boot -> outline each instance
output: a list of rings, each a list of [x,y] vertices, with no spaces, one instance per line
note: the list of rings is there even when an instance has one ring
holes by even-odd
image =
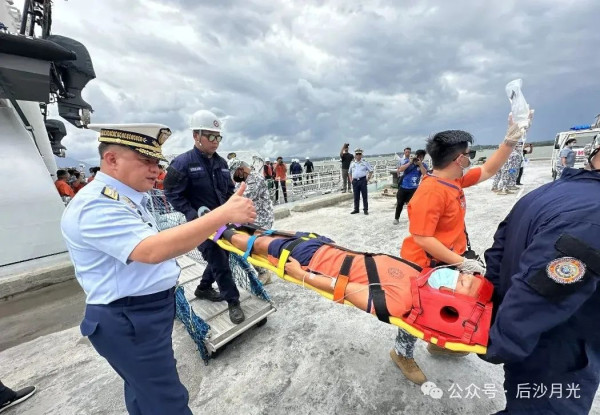
[[[194,294],[197,298],[201,299],[205,299],[210,301],[213,302],[218,302],[223,301],[221,294],[211,287],[206,288],[208,289],[202,289],[199,285],[195,290]]]
[[[429,343],[427,346],[427,350],[431,355],[438,356],[444,356],[463,357],[469,354],[469,352],[451,351],[453,350],[446,349],[436,345]]]
[[[229,316],[232,323],[236,324],[240,324],[241,323],[245,320],[245,316],[243,311],[239,302],[232,302],[228,303],[229,312]]]
[[[420,385],[426,382],[426,377],[419,367],[414,359],[410,358],[410,359],[400,355],[399,356],[393,348],[390,352],[390,356],[392,360],[400,369],[406,378],[415,384]]]

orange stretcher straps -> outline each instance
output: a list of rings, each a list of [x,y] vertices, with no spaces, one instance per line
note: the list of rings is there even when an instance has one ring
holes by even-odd
[[[346,288],[349,281],[349,277],[348,277],[353,260],[354,256],[350,255],[346,255],[341,266],[336,282],[334,289],[333,296],[333,301],[343,304],[344,302]]]

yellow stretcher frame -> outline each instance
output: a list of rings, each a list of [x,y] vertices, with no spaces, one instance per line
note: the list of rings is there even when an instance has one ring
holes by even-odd
[[[305,282],[296,279],[284,273],[284,267],[290,254],[289,251],[284,251],[280,257],[278,267],[273,266],[265,257],[253,254],[246,259],[253,265],[271,270],[273,272],[282,279],[310,289],[318,293],[322,296],[333,301],[333,295],[325,291],[319,289]],[[478,354],[485,354],[487,350],[487,346],[477,345],[467,345],[462,343],[447,341],[444,347],[452,351],[471,352]],[[422,331],[410,325],[399,317],[389,317],[390,323],[401,328],[417,338],[424,339],[425,335]],[[244,252],[227,241],[219,238],[216,243],[224,250],[243,256]],[[437,337],[432,336],[430,342],[436,345],[438,341]],[[344,304],[356,307],[354,304],[347,300],[344,300]],[[241,231],[235,231],[241,233],[246,233]]]

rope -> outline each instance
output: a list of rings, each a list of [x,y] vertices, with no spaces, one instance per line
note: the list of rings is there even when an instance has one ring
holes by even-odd
[[[185,292],[183,286],[177,286],[175,292],[176,316],[183,324],[191,337],[196,344],[203,360],[207,365],[210,358],[209,353],[205,345],[205,340],[211,327],[207,323],[195,314],[185,296]]]

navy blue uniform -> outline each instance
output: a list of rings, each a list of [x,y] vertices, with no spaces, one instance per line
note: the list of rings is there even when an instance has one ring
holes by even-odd
[[[495,319],[490,330],[490,341],[485,359],[494,363],[504,363],[507,406],[505,414],[588,414],[600,381],[600,332],[597,327],[600,316],[600,235],[600,173],[566,168],[560,180],[543,186],[530,193],[518,202],[496,232],[493,245],[485,254],[487,269],[486,277],[494,284]]]
[[[198,217],[197,211],[200,207],[205,206],[212,210],[224,204],[234,192],[234,185],[226,161],[215,152],[210,159],[195,147],[193,149],[178,156],[173,160],[167,170],[167,174],[164,181],[165,194],[170,204],[178,211],[184,214],[189,222]],[[216,281],[223,299],[229,302],[237,302],[239,298],[239,292],[233,280],[229,266],[229,260],[228,253],[220,248],[210,239],[201,244],[198,248],[207,262],[207,265],[198,288],[207,289]]]

